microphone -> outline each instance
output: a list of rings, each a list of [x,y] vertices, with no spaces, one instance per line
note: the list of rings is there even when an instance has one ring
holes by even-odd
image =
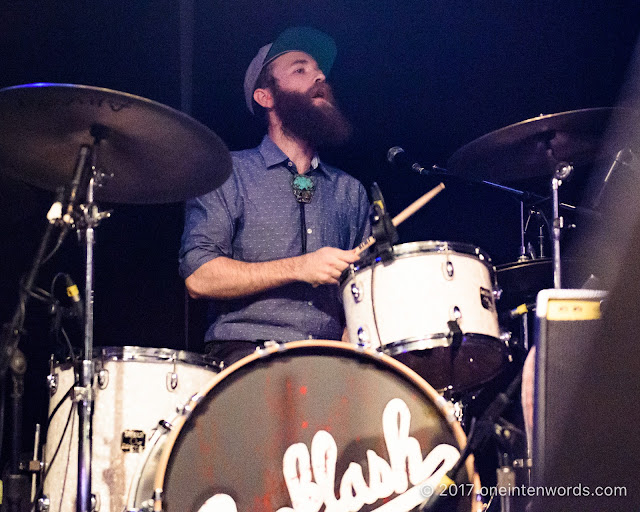
[[[388,162],[400,168],[412,171],[422,175],[428,175],[435,174],[440,176],[453,177],[446,169],[434,165],[429,169],[424,168],[421,164],[416,161],[409,155],[406,152],[402,147],[394,146],[387,151],[387,158]]]
[[[79,293],[78,287],[68,274],[65,274],[66,287],[66,291],[72,302],[73,315],[81,321],[82,321],[84,314],[84,310],[82,302]]]
[[[74,222],[73,214],[79,200],[79,190],[90,151],[89,146],[83,145],[80,150],[76,164],[73,178],[71,182],[69,196],[65,211],[62,217],[63,222],[68,225],[72,225]]]
[[[394,146],[387,151],[387,158],[388,162],[396,166],[416,172],[420,174],[429,172],[422,166],[418,162],[412,161],[413,159],[409,157],[403,148],[398,146]]]

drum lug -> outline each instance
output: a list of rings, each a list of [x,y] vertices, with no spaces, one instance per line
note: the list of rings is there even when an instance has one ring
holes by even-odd
[[[355,303],[359,303],[363,300],[364,296],[362,288],[361,288],[357,282],[353,282],[351,286],[351,293],[355,302]]]
[[[176,355],[177,354],[173,353],[170,359],[173,364],[173,371],[167,373],[166,378],[166,385],[169,392],[174,391],[178,386],[178,379],[177,368]]]
[[[96,369],[100,368],[97,372],[97,381],[99,388],[104,390],[108,387],[109,381],[109,371],[105,367],[105,358],[106,356],[104,348],[101,351],[101,358],[99,362],[96,362]]]
[[[49,360],[50,368],[49,374],[46,379],[50,394],[52,397],[57,391],[59,382],[57,373],[55,371],[55,362],[54,357],[55,356],[51,355]]]
[[[46,379],[49,390],[50,395],[52,396],[57,392],[58,388],[59,379],[57,374],[52,372],[48,375]]]
[[[453,263],[449,260],[447,260],[443,265],[443,273],[446,280],[452,280],[454,276],[454,267]]]
[[[365,327],[360,326],[357,331],[358,345],[364,346],[369,344],[370,342],[370,337]]]
[[[499,301],[503,293],[503,289],[501,288],[495,288],[493,291],[494,301]]]
[[[173,372],[168,372],[166,376],[166,384],[167,388],[169,391],[173,391],[177,388],[178,384],[178,376],[176,372],[175,371]]]
[[[99,388],[103,390],[107,388],[109,381],[109,371],[103,367],[99,371],[97,375],[97,380]]]
[[[48,496],[46,495],[42,495],[42,497],[38,499],[37,504],[37,508],[38,512],[49,512],[50,508],[50,500]]]

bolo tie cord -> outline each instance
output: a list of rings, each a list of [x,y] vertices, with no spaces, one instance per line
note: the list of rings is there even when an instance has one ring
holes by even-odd
[[[292,191],[296,199],[300,206],[300,218],[301,234],[302,254],[306,254],[307,250],[307,233],[305,209],[305,204],[309,204],[311,202],[315,189],[315,182],[311,176],[296,174],[294,174],[291,181]]]

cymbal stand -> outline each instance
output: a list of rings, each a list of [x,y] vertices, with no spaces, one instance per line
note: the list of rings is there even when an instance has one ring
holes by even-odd
[[[106,176],[98,170],[97,165],[100,142],[106,135],[106,128],[99,125],[92,125],[90,132],[95,141],[90,147],[82,146],[81,151],[88,149],[90,165],[85,166],[80,183],[86,184],[86,204],[81,204],[79,213],[73,212],[74,204],[70,203],[67,213],[74,221],[79,232],[83,236],[85,248],[85,296],[84,353],[79,372],[79,383],[74,389],[73,398],[77,405],[79,419],[78,444],[78,471],[76,512],[92,512],[91,475],[92,448],[91,439],[92,430],[93,396],[93,312],[94,296],[93,287],[94,267],[93,252],[95,243],[94,230],[102,219],[110,216],[110,211],[100,212],[94,201],[94,189]]]
[[[559,196],[559,189],[562,184],[563,180],[567,180],[571,174],[574,168],[571,164],[565,162],[561,162],[556,165],[553,177],[551,183],[553,207],[552,253],[553,259],[553,272],[554,288],[561,289],[561,258],[560,239],[562,230],[564,227],[564,219],[559,212],[560,207]]]
[[[524,200],[522,197],[519,202],[520,208],[520,231],[521,239],[520,254],[518,260],[520,262],[527,261],[529,258],[527,254],[527,249],[525,241],[525,232],[526,232],[524,216]]]

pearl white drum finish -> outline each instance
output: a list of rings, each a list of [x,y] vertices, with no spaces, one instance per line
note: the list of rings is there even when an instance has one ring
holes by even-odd
[[[463,375],[453,367],[442,375],[425,374],[414,368],[437,389],[468,387],[481,383],[495,375],[496,365],[501,366],[504,358],[505,347],[500,338],[500,330],[495,304],[496,283],[494,270],[489,257],[478,248],[467,244],[436,241],[397,244],[389,262],[368,259],[344,272],[341,281],[341,293],[346,319],[349,338],[352,343],[373,347],[394,356],[412,352],[415,359],[416,351],[436,350],[423,356],[438,359],[432,362],[438,366],[464,366]],[[459,329],[460,338],[453,337],[453,329]],[[487,355],[491,361],[478,361]]]
[[[149,482],[148,474],[155,473],[155,483],[138,487],[132,508],[170,512],[239,511],[281,512],[295,510],[331,510],[335,512],[384,510],[408,512],[425,500],[422,487],[428,481],[435,486],[441,474],[454,464],[466,441],[462,428],[453,418],[447,403],[425,381],[404,365],[379,352],[336,341],[313,340],[288,343],[259,351],[224,369],[189,405],[190,414],[178,417],[162,446],[160,458],[152,456],[139,481]],[[448,503],[448,510],[478,510],[483,505],[475,500],[480,483],[470,458],[457,479],[464,490],[453,503]],[[160,491],[155,502],[151,498],[156,490]]]
[[[96,350],[94,360],[96,369],[92,445],[92,493],[97,495],[97,512],[123,512],[131,481],[153,433],[161,420],[171,421],[176,415],[176,408],[185,403],[220,371],[219,365],[197,354],[160,348],[122,347],[107,347]],[[66,393],[74,384],[74,370],[71,364],[65,363],[54,366],[53,377],[56,387],[50,399],[49,415],[62,400],[64,401],[49,424],[45,454],[45,458],[49,472],[44,484],[44,494],[50,498],[50,512],[74,512],[76,508],[78,421],[75,409],[67,431],[63,434],[73,404]],[[62,445],[53,463],[49,464],[60,441]]]

